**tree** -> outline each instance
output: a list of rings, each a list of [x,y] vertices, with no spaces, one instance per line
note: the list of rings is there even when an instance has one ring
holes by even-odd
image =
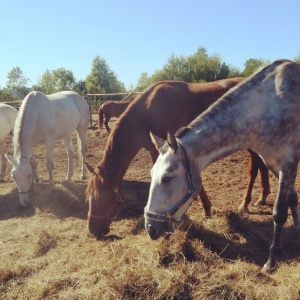
[[[104,59],[97,55],[93,60],[92,64],[91,73],[87,76],[86,81],[86,85],[88,93],[108,93],[121,92],[125,92],[125,88],[124,84],[117,80],[117,78],[113,71],[111,71],[108,65]]]
[[[153,83],[150,77],[149,77],[147,72],[143,72],[145,73],[142,73],[138,79],[138,82],[135,88],[133,89],[140,92],[141,92],[151,85],[153,84]]]
[[[8,80],[6,84],[6,85],[8,89],[12,94],[13,95],[18,97],[22,99],[28,94],[29,90],[30,89],[26,87],[27,84],[30,80],[26,77],[23,74],[22,70],[18,67],[14,67],[7,75]]]
[[[269,63],[270,63],[270,61],[259,58],[260,59],[256,59],[250,58],[252,59],[248,59],[244,64],[244,68],[243,73],[242,71],[243,76],[247,77],[254,73],[256,71],[261,67]]]
[[[300,64],[300,50],[298,54],[294,59],[294,61]]]
[[[56,91],[61,91],[72,90],[74,85],[75,85],[76,81],[75,76],[74,78],[73,72],[64,68],[58,68],[60,69],[53,70],[52,73],[54,83]]]
[[[47,69],[41,77],[37,84],[33,85],[33,89],[36,91],[39,91],[44,93],[45,94],[51,94],[55,91],[54,80],[53,81],[52,73]]]
[[[73,91],[76,92],[82,96],[86,95],[87,93],[86,81],[84,80],[81,80],[77,81],[73,87]]]
[[[43,93],[48,95],[56,92],[68,90],[72,90],[76,83],[76,80],[72,72],[73,71],[68,70],[64,68],[57,68],[59,69],[49,71],[48,68],[41,77],[41,78],[37,83],[37,84],[32,86],[34,90],[43,92]]]
[[[16,101],[21,100],[18,97],[14,96],[13,95],[7,88],[6,89],[0,90],[0,102],[5,102]]]
[[[217,80],[227,78],[233,74],[237,74],[236,69],[232,71],[230,66],[223,62],[220,56],[216,54],[208,55],[207,51],[204,47],[200,47],[195,54],[191,55],[187,57],[181,56],[178,57],[174,55],[170,57],[166,65],[160,70],[155,72],[151,77],[151,81],[154,82],[162,80],[173,80],[189,82],[208,82]]]

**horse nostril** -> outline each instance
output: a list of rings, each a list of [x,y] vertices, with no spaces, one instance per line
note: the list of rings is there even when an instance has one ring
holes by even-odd
[[[147,230],[149,235],[150,235],[150,236],[152,240],[155,236],[155,232],[156,234],[155,229],[153,226],[149,225],[148,226]]]

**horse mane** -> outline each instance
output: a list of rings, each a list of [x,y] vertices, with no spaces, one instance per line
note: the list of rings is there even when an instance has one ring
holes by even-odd
[[[23,132],[23,126],[26,112],[27,108],[27,104],[31,95],[34,92],[32,92],[28,94],[23,101],[16,119],[15,124],[13,141],[14,149],[14,157],[17,158],[21,155],[22,144]]]
[[[161,81],[163,82],[158,82],[154,84],[137,96],[134,99],[128,106],[124,113],[118,118],[115,124],[113,129],[110,134],[108,139],[103,157],[100,163],[103,167],[109,161],[110,165],[111,164],[115,155],[112,151],[118,149],[123,146],[123,138],[124,134],[128,131],[126,126],[123,124],[129,124],[133,120],[135,115],[139,115],[138,111],[140,106],[144,106],[149,96],[156,88],[157,86],[168,81]],[[116,145],[120,143],[120,147],[115,147],[112,145]]]
[[[277,60],[272,63],[262,67],[255,72],[253,74],[237,85],[233,87],[226,93],[221,97],[214,103],[204,112],[191,122],[187,127],[187,128],[191,129],[199,123],[200,121],[205,123],[209,120],[214,118],[214,115],[218,113],[218,111],[225,111],[229,107],[240,100],[238,94],[248,91],[254,88],[257,82],[261,82],[265,79],[266,75],[271,73],[273,71],[280,65],[284,63],[293,62],[289,60],[281,59],[282,60]],[[181,137],[189,131],[186,130],[179,133]]]
[[[99,194],[100,189],[98,187],[100,186],[101,182],[101,178],[99,174],[99,171],[100,167],[98,166],[90,176],[93,176],[92,180],[88,180],[87,187],[85,193],[85,197],[86,201],[90,200],[88,198],[91,192],[92,191],[93,191],[95,200],[96,199],[98,199],[100,195]]]

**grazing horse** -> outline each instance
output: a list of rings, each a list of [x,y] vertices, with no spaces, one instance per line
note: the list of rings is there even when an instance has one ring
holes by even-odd
[[[110,224],[117,214],[122,204],[123,198],[121,187],[121,181],[134,157],[142,147],[151,153],[153,164],[159,154],[150,139],[150,131],[163,138],[167,137],[167,131],[176,132],[180,127],[185,126],[206,109],[227,91],[234,86],[245,79],[240,77],[237,78],[226,79],[208,83],[189,83],[170,81],[156,83],[143,93],[132,103],[129,106],[122,116],[118,119],[111,134],[110,135],[104,155],[99,165],[95,169],[86,163],[90,176],[86,192],[86,196],[89,202],[88,226],[90,233],[98,237],[108,233]],[[200,195],[205,211],[206,215],[210,215],[211,204],[203,187]],[[265,185],[269,190],[268,171],[262,162],[261,174],[264,179]],[[244,204],[246,205],[250,202],[251,194],[251,190],[247,192]],[[260,159],[254,152],[251,156],[257,156],[255,163]],[[257,165],[252,165],[251,169],[257,169]],[[251,172],[251,175],[256,175],[257,172]]]
[[[6,171],[7,163],[4,153],[5,153],[6,145],[6,139],[9,134],[13,134],[13,133],[15,122],[18,112],[16,109],[11,106],[1,103],[0,104],[0,148],[1,162],[0,177],[0,181],[4,181],[5,171]]]
[[[71,138],[72,132],[76,130],[77,134],[78,150],[81,161],[82,171],[81,178],[86,180],[86,169],[82,162],[85,160],[86,142],[86,138],[89,121],[89,110],[88,105],[84,99],[78,94],[73,92],[66,91],[49,95],[45,95],[40,92],[32,92],[27,95],[23,101],[18,115],[16,120],[13,143],[14,145],[14,157],[6,155],[7,159],[13,166],[11,175],[15,182],[20,198],[20,204],[25,207],[30,201],[30,197],[33,181],[38,182],[39,180],[36,170],[37,166],[34,156],[33,149],[33,144],[45,144],[47,152],[47,161],[46,163],[49,175],[49,183],[53,185],[53,170],[54,166],[52,157],[55,140],[62,139],[68,155],[68,171],[66,180],[71,180],[73,173],[73,167],[74,153]]]
[[[157,239],[165,233],[174,231],[174,222],[178,222],[201,189],[201,171],[210,164],[240,150],[251,148],[262,157],[267,166],[279,179],[279,190],[273,208],[274,233],[268,259],[261,272],[269,272],[274,270],[276,263],[275,258],[281,251],[281,233],[288,216],[288,208],[290,208],[300,243],[300,214],[298,204],[297,193],[294,186],[299,159],[300,135],[300,65],[289,60],[278,60],[262,69],[223,96],[205,112],[199,116],[187,127],[182,130],[178,131],[176,135],[168,134],[167,143],[152,134],[152,138],[160,154],[151,171],[152,178],[147,206],[145,208],[145,227],[152,239]]]
[[[112,117],[116,117],[117,118],[125,111],[128,106],[132,101],[132,99],[128,99],[130,100],[120,101],[107,101],[100,105],[99,109],[98,110],[98,126],[100,131],[103,127],[103,122],[105,126],[108,133],[111,131],[108,125],[109,122]]]

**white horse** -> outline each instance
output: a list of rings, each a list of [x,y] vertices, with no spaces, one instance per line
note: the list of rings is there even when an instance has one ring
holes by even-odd
[[[267,66],[227,93],[201,115],[194,120],[188,127],[178,132],[176,136],[169,134],[167,143],[156,137],[152,138],[160,154],[151,172],[152,178],[147,205],[145,209],[145,227],[152,239],[156,239],[166,232],[174,231],[174,222],[179,221],[201,188],[201,172],[206,166],[239,150],[251,148],[262,157],[267,166],[279,179],[279,189],[273,208],[274,234],[268,260],[261,271],[268,272],[274,270],[276,264],[275,257],[281,253],[281,233],[288,216],[288,209],[290,207],[298,239],[300,235],[300,216],[297,195],[294,185],[300,154],[300,65],[286,60],[279,60]]]
[[[73,163],[74,153],[71,138],[72,131],[77,131],[77,137],[79,157],[81,160],[81,178],[86,180],[86,169],[83,163],[85,159],[87,133],[89,120],[89,112],[88,105],[84,99],[76,93],[68,91],[47,95],[40,92],[32,92],[27,95],[23,101],[18,115],[16,121],[14,133],[14,157],[6,155],[7,159],[13,166],[11,175],[15,182],[19,193],[21,206],[26,206],[30,201],[33,181],[38,183],[39,179],[36,171],[37,165],[34,157],[33,148],[33,144],[45,144],[47,152],[47,160],[46,164],[49,175],[49,184],[53,184],[53,171],[54,165],[52,161],[54,144],[55,140],[62,139],[68,155],[68,170],[66,180],[71,180],[73,173]]]
[[[13,133],[15,122],[18,112],[14,107],[1,103],[0,104],[0,148],[1,162],[0,177],[0,181],[4,180],[5,173],[7,165],[7,162],[4,154],[6,149],[6,139],[9,134],[13,134]]]

